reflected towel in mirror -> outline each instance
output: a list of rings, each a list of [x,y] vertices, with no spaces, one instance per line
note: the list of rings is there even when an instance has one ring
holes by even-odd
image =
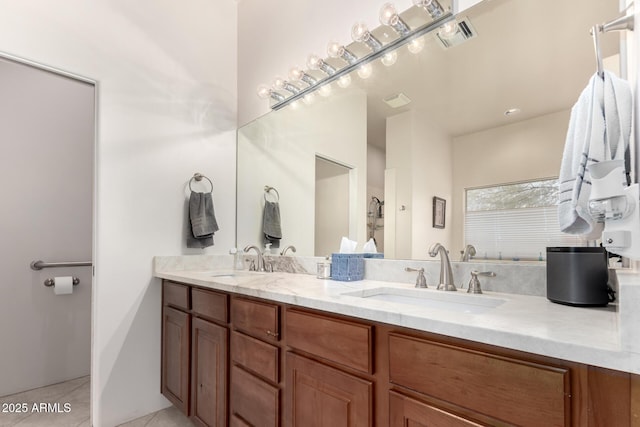
[[[277,202],[272,202],[265,200],[265,203],[263,213],[263,231],[265,242],[263,243],[271,243],[273,248],[278,248],[280,244],[280,239],[282,238],[281,221],[279,203]]]

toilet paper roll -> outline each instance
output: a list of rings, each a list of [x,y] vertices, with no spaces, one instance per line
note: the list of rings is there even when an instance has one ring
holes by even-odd
[[[70,276],[63,276],[59,277],[54,277],[54,295],[61,295],[72,294],[73,288],[73,278]]]

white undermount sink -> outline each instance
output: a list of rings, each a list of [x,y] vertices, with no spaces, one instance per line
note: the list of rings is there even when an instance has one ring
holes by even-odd
[[[459,292],[451,292],[439,291],[428,289],[406,289],[386,287],[343,293],[342,295],[346,296],[357,297],[369,300],[383,301],[393,303],[398,303],[417,307],[459,312],[459,313],[478,314],[484,313],[493,309],[503,304],[506,300],[499,298],[492,297],[482,294],[468,294]]]

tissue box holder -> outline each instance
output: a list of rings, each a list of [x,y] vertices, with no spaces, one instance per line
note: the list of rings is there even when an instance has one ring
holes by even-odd
[[[362,280],[364,277],[364,254],[356,254],[332,253],[331,274],[331,279],[339,281],[353,281]]]
[[[384,254],[382,253],[364,253],[364,258],[371,258],[382,259],[384,258]]]

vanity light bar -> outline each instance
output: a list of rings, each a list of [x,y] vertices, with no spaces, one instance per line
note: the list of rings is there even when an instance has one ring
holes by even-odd
[[[377,49],[372,48],[371,52],[361,58],[349,58],[345,67],[336,69],[325,62],[320,58],[314,55],[309,58],[309,64],[311,69],[319,69],[324,72],[327,76],[312,83],[306,80],[309,86],[305,88],[301,88],[298,92],[282,100],[277,101],[271,107],[272,110],[279,110],[315,91],[320,87],[335,81],[357,69],[361,66],[372,62],[390,52],[438,28],[455,17],[450,11],[445,11],[439,3],[435,0],[415,0],[414,3],[418,6],[424,7],[434,20],[412,30],[404,31],[399,31],[399,37],[385,45],[383,45],[369,33],[365,26],[364,28],[369,35],[361,41],[367,45],[366,39],[370,40],[373,39],[381,46],[374,45]],[[424,6],[428,4],[428,8]]]

